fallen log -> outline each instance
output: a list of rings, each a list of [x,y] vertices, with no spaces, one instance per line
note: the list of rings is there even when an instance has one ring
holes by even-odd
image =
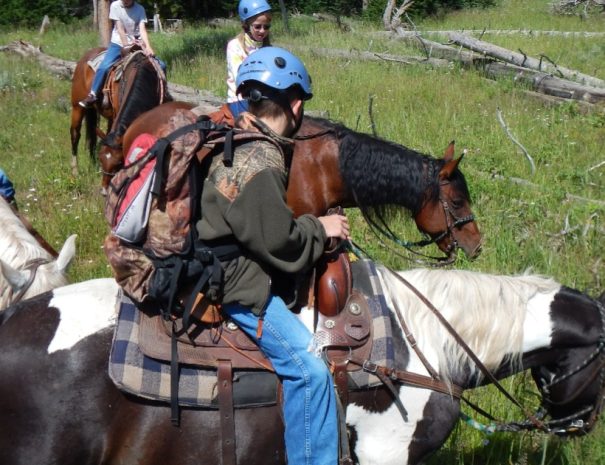
[[[302,51],[317,56],[349,60],[374,61],[382,62],[387,61],[410,65],[420,64],[431,65],[438,67],[447,67],[450,63],[446,60],[431,58],[427,58],[419,56],[409,56],[395,55],[384,53],[365,51],[351,49],[347,50],[343,49],[319,48],[315,47],[311,49],[304,46],[290,46],[289,49],[293,51]]]
[[[44,54],[39,47],[37,47],[30,43],[20,40],[18,40],[4,46],[0,46],[0,51],[14,53],[20,56],[28,58],[34,58],[46,69],[62,78],[71,79],[75,68],[76,63],[69,61],[57,58]]]
[[[577,100],[594,104],[605,103],[605,89],[586,86],[564,79],[558,78],[546,73],[529,70],[525,68],[503,63],[491,61],[476,61],[476,67],[481,68],[487,77],[493,78],[497,77],[500,78],[508,76],[518,82],[522,82],[530,86],[532,90],[560,98]]]
[[[496,58],[503,61],[522,67],[556,75],[565,79],[578,82],[585,85],[601,88],[605,88],[605,81],[576,71],[552,64],[543,59],[538,59],[497,46],[493,44],[475,39],[467,35],[454,33],[448,35],[451,42],[458,44],[475,52]]]
[[[582,37],[589,38],[605,36],[605,32],[577,31],[538,30],[526,29],[507,29],[503,30],[495,29],[478,29],[466,30],[462,29],[454,30],[429,30],[415,31],[402,29],[398,34],[406,36],[415,36],[419,34],[423,36],[432,35],[440,36],[458,33],[461,34],[484,36],[482,35],[509,35],[546,36],[575,37]],[[376,35],[390,35],[390,31],[381,31],[372,33]]]
[[[490,79],[510,78],[529,86],[532,90],[564,101],[575,100],[589,104],[593,104],[605,102],[605,89],[582,85],[572,81],[555,77],[550,74],[507,63],[502,63],[490,58],[479,56],[475,53],[462,50],[454,47],[429,40],[418,34],[414,36],[397,31],[397,34],[391,34],[391,36],[414,46],[433,58],[432,62],[435,66],[439,63],[438,58],[455,61],[468,69],[472,68],[479,69]]]

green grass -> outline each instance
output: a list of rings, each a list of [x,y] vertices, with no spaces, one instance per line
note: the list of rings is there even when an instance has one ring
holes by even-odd
[[[439,157],[451,139],[456,139],[457,153],[468,149],[461,167],[469,184],[476,214],[485,242],[483,253],[474,263],[461,257],[455,267],[493,273],[516,274],[529,268],[596,296],[605,290],[605,166],[591,169],[605,160],[605,110],[601,107],[587,113],[575,102],[552,107],[528,96],[524,88],[508,79],[493,81],[456,66],[446,69],[381,62],[375,63],[325,59],[308,50],[299,52],[313,76],[315,97],[306,108],[326,111],[330,117],[364,133],[372,131],[367,102],[373,97],[373,116],[379,136]],[[100,246],[106,233],[98,167],[89,160],[81,143],[78,178],[71,175],[69,132],[69,81],[56,79],[32,61],[0,53],[0,166],[14,179],[19,207],[54,247],[59,248],[69,234],[78,233],[77,258],[69,274],[73,281],[111,275]],[[528,433],[483,435],[460,422],[447,444],[429,463],[476,464],[605,464],[605,433],[601,424],[587,439],[565,441]],[[189,25],[180,35],[151,35],[156,52],[169,64],[169,80],[225,95],[224,45],[237,28],[212,29],[201,25]],[[587,19],[551,16],[547,0],[503,0],[497,8],[463,11],[417,23],[419,30],[519,29],[605,32],[604,16],[592,15]],[[286,35],[279,21],[272,31],[274,44],[289,47],[320,47],[416,55],[420,53],[403,42],[380,37],[375,26],[349,20],[353,33],[339,32],[333,25],[292,18],[290,35]],[[512,35],[485,35],[483,39],[533,56],[546,55],[560,65],[605,78],[604,38]],[[42,37],[34,30],[0,31],[0,45],[20,38],[40,46],[47,54],[74,61],[99,42],[96,34],[83,23],[75,27],[54,26]],[[375,239],[355,210],[349,211],[355,239],[379,259],[399,269],[411,266],[395,256]],[[471,397],[499,417],[518,420],[521,415],[490,387],[474,391]],[[505,134],[495,115],[499,108],[512,134],[525,146],[537,165],[534,176],[524,155]],[[532,406],[535,401],[527,376],[516,376],[506,384]],[[408,240],[420,238],[408,216],[403,213],[393,227]]]

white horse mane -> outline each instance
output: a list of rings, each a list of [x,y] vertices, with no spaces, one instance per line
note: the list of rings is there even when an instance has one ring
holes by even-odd
[[[534,296],[556,292],[562,286],[550,278],[534,275],[503,276],[456,270],[415,269],[398,273],[416,288],[441,312],[471,349],[488,368],[494,369],[502,363],[506,355],[513,356],[511,363],[518,362],[522,349],[524,321],[528,303]],[[449,380],[454,370],[466,366],[474,367],[468,356],[423,302],[385,268],[379,268],[388,297],[396,300],[405,320],[422,350],[436,352],[440,371]]]
[[[0,198],[0,255],[0,311],[8,306],[14,299],[13,291],[27,281],[30,271],[23,269],[33,259],[43,259],[49,262],[39,266],[36,272],[35,278],[22,297],[27,298],[68,283],[66,274],[67,268],[75,254],[75,235],[69,236],[56,261],[48,251],[44,249],[30,233],[5,200]]]

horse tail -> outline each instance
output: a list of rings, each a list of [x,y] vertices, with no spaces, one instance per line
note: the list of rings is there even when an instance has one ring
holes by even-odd
[[[89,108],[85,110],[86,139],[86,144],[89,150],[89,155],[94,165],[97,165],[98,161],[96,156],[97,134],[96,130],[97,128],[99,116],[95,108]]]

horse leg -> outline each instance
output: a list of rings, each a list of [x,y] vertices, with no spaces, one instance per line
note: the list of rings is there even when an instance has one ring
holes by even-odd
[[[70,132],[71,146],[71,150],[72,154],[71,163],[72,173],[74,177],[78,175],[77,161],[77,157],[78,145],[80,140],[81,134],[81,130],[82,122],[84,118],[84,109],[77,104],[72,103],[71,120]]]
[[[423,389],[399,386],[399,396],[407,414],[407,419],[404,418],[393,402],[391,392],[383,388],[376,388],[350,393],[346,416],[351,435],[351,453],[356,462],[362,465],[372,464],[389,465],[417,465],[443,445],[456,423],[460,409],[458,401],[447,395]]]
[[[422,412],[422,419],[417,422],[412,441],[408,450],[408,464],[419,464],[440,448],[445,442],[459,419],[460,409],[460,401],[448,395],[433,392],[430,397]]]
[[[85,110],[86,130],[86,142],[88,149],[90,158],[93,164],[96,164],[96,157],[95,157],[97,138],[97,126],[99,117],[96,109],[92,108],[88,108]]]

